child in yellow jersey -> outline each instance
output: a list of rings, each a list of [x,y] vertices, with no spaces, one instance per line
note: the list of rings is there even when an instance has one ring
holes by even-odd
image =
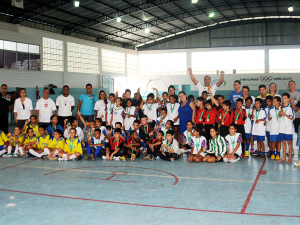
[[[6,142],[8,141],[8,137],[7,136],[4,132],[0,130],[0,156],[4,154],[6,151],[4,148],[5,141]]]
[[[65,140],[62,136],[63,134],[61,130],[57,129],[58,130],[55,130],[53,134],[54,136],[52,140],[50,142],[49,146],[50,154],[46,156],[46,155],[41,158],[45,159],[49,159],[51,161],[59,160],[57,156],[59,152],[63,153],[64,150]]]
[[[39,132],[40,136],[38,136],[36,141],[35,142],[36,148],[34,149],[30,149],[29,152],[30,154],[39,158],[40,158],[44,155],[49,155],[50,153],[50,151],[48,147],[50,143],[50,136],[46,134],[46,129],[44,126],[40,126],[39,128]]]
[[[35,115],[31,115],[29,120],[25,121],[25,122],[24,126],[22,130],[23,134],[26,134],[28,129],[28,128],[32,128],[35,136],[38,137],[39,135],[39,127],[36,123],[36,117]]]
[[[34,132],[32,128],[28,128],[27,131],[27,137],[25,139],[23,147],[23,154],[26,158],[27,157],[29,156],[26,154],[29,150],[33,148],[35,149],[36,147],[36,135],[35,137]]]
[[[82,153],[82,147],[81,143],[76,136],[76,130],[75,128],[71,128],[69,132],[69,139],[67,139],[64,148],[64,152],[62,152],[58,153],[59,159],[57,160],[62,161],[66,161],[71,160],[76,161],[80,159],[81,159]]]
[[[14,129],[14,135],[12,136],[9,134],[10,137],[9,138],[6,150],[7,154],[2,156],[5,158],[12,157],[17,157],[17,155],[20,149],[21,155],[23,155],[23,151],[22,148],[24,140],[24,136],[25,135],[21,134],[21,128],[17,126]],[[11,154],[12,152],[13,149],[15,151],[13,155]]]

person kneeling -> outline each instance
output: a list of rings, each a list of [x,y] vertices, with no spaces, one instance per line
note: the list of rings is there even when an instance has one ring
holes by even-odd
[[[180,157],[180,154],[179,145],[176,139],[173,138],[174,132],[173,130],[168,130],[166,133],[166,140],[164,140],[162,146],[161,145],[161,150],[158,154],[159,158],[158,159],[162,158],[161,159],[173,162]]]
[[[131,161],[134,161],[135,159],[140,157],[140,147],[141,145],[140,140],[139,140],[137,131],[133,130],[130,133],[130,137],[131,138],[127,139],[126,143],[124,143],[124,147],[125,147],[128,158],[129,156],[131,157]]]
[[[104,135],[101,135],[101,130],[99,129],[95,129],[93,137],[90,140],[89,136],[89,132],[88,134],[87,143],[88,143],[87,148],[87,158],[84,158],[88,160],[94,161],[94,158],[101,155],[100,152],[104,145]]]
[[[122,133],[122,131],[120,128],[116,128],[114,131],[114,137],[110,139],[105,151],[103,148],[100,152],[101,155],[103,155],[102,159],[106,159],[110,161],[113,160],[119,160],[126,161],[125,156],[123,155],[125,155],[123,147],[124,143],[123,139],[120,137]]]
[[[242,149],[241,145],[242,141],[243,143],[242,134],[236,132],[237,130],[236,126],[235,124],[231,124],[229,128],[229,133],[225,138],[226,143],[228,148],[227,153],[224,157],[223,160],[224,162],[228,162],[233,163],[238,161],[239,160],[242,153]]]
[[[189,159],[188,157],[189,162],[197,162],[197,163],[201,162],[204,156],[205,156],[206,146],[206,138],[203,136],[201,136],[201,131],[199,127],[196,127],[194,130],[193,136],[192,136],[190,144],[191,148],[191,153]]]
[[[77,138],[76,137],[76,130],[75,128],[71,128],[69,131],[69,139],[66,140],[63,153],[62,151],[58,153],[59,159],[57,160],[62,161],[66,161],[71,160],[76,161],[80,159],[81,159],[82,153],[82,145],[79,139]]]

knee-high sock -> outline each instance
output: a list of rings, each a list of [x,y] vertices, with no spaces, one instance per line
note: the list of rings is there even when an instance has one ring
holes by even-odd
[[[41,156],[45,155],[49,155],[50,154],[50,150],[47,148],[45,148],[43,152],[42,151]]]
[[[238,161],[240,159],[230,159],[229,161],[230,163],[234,163]],[[224,160],[224,159],[223,158],[223,160]]]
[[[67,154],[63,154],[62,158],[65,160],[67,160]]]
[[[8,146],[7,152],[9,153],[7,154],[11,154],[12,150],[12,146]]]
[[[19,147],[18,149],[19,149],[21,155],[23,155],[23,147]]]
[[[57,149],[53,154],[54,155],[56,155],[57,157],[58,151]]]
[[[15,146],[15,150],[14,154],[17,154],[19,152],[19,148],[18,145]]]
[[[0,151],[0,156],[4,154],[6,151],[5,149]]]
[[[39,158],[41,157],[41,154],[38,153],[32,149],[31,150],[30,148],[29,153]]]
[[[246,143],[246,151],[248,151],[250,147],[250,143]]]

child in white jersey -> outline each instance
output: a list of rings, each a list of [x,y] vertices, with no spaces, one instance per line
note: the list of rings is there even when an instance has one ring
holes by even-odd
[[[192,137],[194,134],[193,125],[192,121],[188,121],[186,124],[187,129],[188,130],[184,131],[182,138],[182,143],[181,141],[182,147],[180,149],[181,154],[188,152],[192,151],[191,150],[191,146],[190,145]]]
[[[161,109],[159,104],[154,102],[153,95],[154,94],[148,94],[146,102],[142,101],[140,107],[142,110],[144,115],[145,115],[149,118],[147,119],[151,119],[155,122],[157,118],[157,110]]]
[[[189,162],[194,162],[198,163],[202,161],[203,157],[205,156],[206,146],[207,146],[206,139],[202,134],[201,136],[202,130],[198,127],[197,126],[194,130],[193,137],[192,135],[190,143],[191,149],[191,153],[189,159],[188,157]]]
[[[253,141],[251,142],[252,129],[252,120],[251,122],[253,108],[251,106],[253,101],[251,97],[247,97],[245,100],[245,104],[244,108],[246,112],[247,117],[246,117],[244,126],[245,132],[246,140],[244,140],[246,148],[246,151],[249,151],[250,146],[250,142],[251,144],[251,148],[250,153],[252,154],[254,152],[253,145]]]
[[[156,122],[156,126],[157,128],[161,128],[161,129],[165,128],[165,125],[169,119],[167,115],[167,110],[166,108],[162,108],[160,112],[160,117],[157,118]]]
[[[88,137],[87,155],[87,156],[83,157],[88,160],[94,161],[94,158],[101,155],[99,155],[99,154],[102,148],[104,148],[104,137],[105,136],[101,135],[101,130],[99,129],[95,129],[93,138],[90,141]]]
[[[122,106],[121,107],[122,102],[122,98],[118,97],[117,99],[116,97],[116,104],[113,108],[111,113],[111,117],[110,124],[114,129],[117,122],[120,122],[122,124],[122,128],[124,128],[124,120],[125,122],[124,116],[125,112]]]
[[[126,101],[126,107],[124,116],[125,118],[124,122],[125,124],[125,131],[128,132],[128,131],[132,125],[135,120],[137,119],[138,115],[138,113],[135,107],[133,106],[132,105],[132,101],[129,97]]]
[[[270,133],[270,121],[268,117],[266,119],[266,132],[267,142],[269,149],[268,153],[267,154],[268,157],[272,156],[271,155],[271,150]],[[270,110],[273,106],[272,100],[273,102],[273,97],[271,96],[267,96],[266,99],[266,103],[267,105],[264,110],[265,110],[266,114],[268,115],[270,111]]]
[[[224,156],[223,161],[226,162],[234,163],[238,161],[240,158],[242,153],[242,149],[241,145],[243,141],[242,136],[242,134],[238,133],[237,132],[236,126],[235,124],[231,124],[229,128],[229,133],[225,138],[225,139],[227,146],[227,154]]]
[[[169,103],[166,104],[167,112],[167,117],[171,120],[173,120],[174,124],[173,129],[175,133],[175,139],[179,141],[179,135],[178,137],[179,131],[178,133],[180,122],[179,118],[180,116],[178,112],[180,105],[179,103],[176,103],[176,99],[174,95],[170,95],[169,98]]]
[[[112,92],[109,96],[109,100],[107,104],[106,120],[106,126],[110,125],[111,117],[113,108],[115,107],[115,94],[113,93]]]
[[[163,131],[164,135],[164,140],[166,140],[166,135],[167,131],[172,130],[173,130],[173,126],[174,122],[172,120],[168,120],[166,123],[164,128],[160,128],[157,130],[156,130],[157,132],[162,131]]]

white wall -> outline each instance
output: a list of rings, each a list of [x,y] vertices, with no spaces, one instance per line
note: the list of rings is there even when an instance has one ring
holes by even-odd
[[[23,71],[4,69],[0,69],[0,75],[1,83],[5,83],[10,87],[27,87],[44,86],[51,83],[56,84],[59,88],[66,84],[74,88],[84,88],[86,83],[92,83],[94,87],[101,87],[101,79],[100,75],[104,75],[122,77],[126,77],[126,72],[123,74],[116,74],[102,71],[101,60],[101,48],[133,54],[137,54],[137,51],[130,50],[108,45],[98,43],[77,38],[44,31],[7,23],[0,22],[0,39],[3,40],[12,41],[30,44],[39,45],[41,54],[41,62],[42,60],[42,47],[43,37],[46,37],[64,41],[64,72],[44,71]],[[70,42],[97,47],[99,50],[99,68],[100,74],[73,73],[67,72],[67,52],[66,43]]]

